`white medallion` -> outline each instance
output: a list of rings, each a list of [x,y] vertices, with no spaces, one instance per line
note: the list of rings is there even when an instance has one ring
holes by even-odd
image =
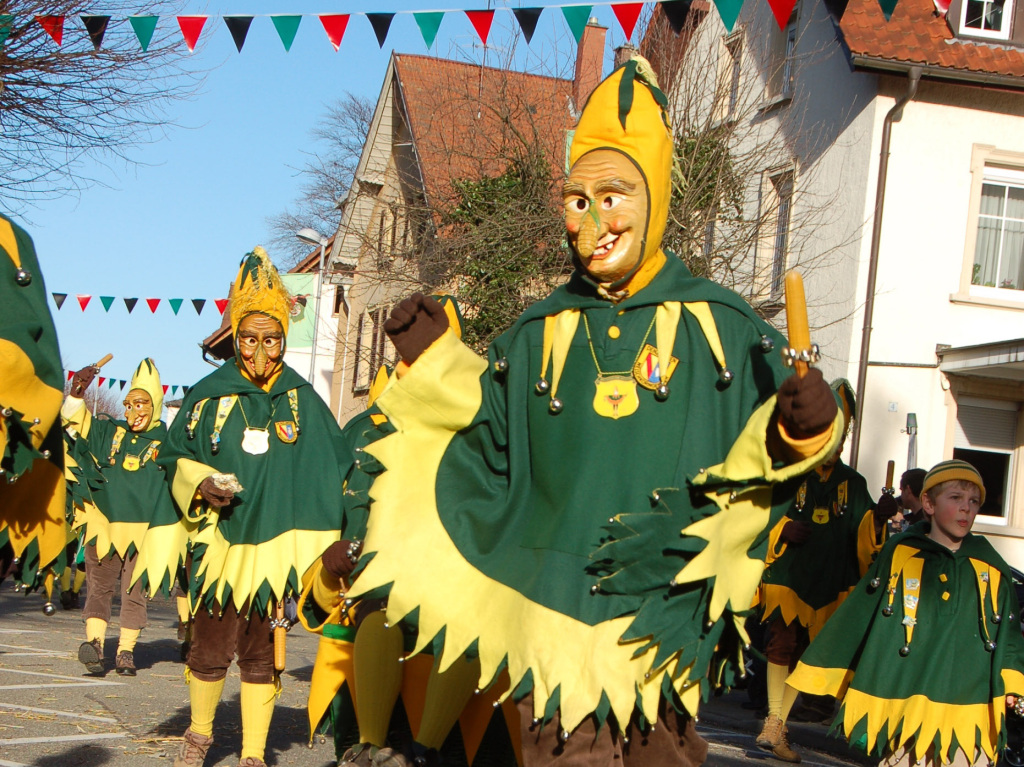
[[[266,429],[249,428],[244,428],[241,446],[244,451],[253,455],[260,455],[266,453],[269,449],[269,431]]]

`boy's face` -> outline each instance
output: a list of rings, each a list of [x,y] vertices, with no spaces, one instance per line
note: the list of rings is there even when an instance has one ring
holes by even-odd
[[[931,522],[930,538],[952,550],[959,548],[960,543],[970,531],[980,508],[980,490],[976,485],[955,483],[944,488],[933,503],[928,494],[922,494],[923,509]]]

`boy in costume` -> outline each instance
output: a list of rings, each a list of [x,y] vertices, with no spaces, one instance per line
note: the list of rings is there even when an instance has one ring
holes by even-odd
[[[1021,635],[1018,606],[1008,566],[984,538],[969,533],[986,493],[981,476],[971,464],[955,459],[936,464],[926,475],[922,497],[926,519],[888,541],[870,570],[810,646],[787,683],[798,690],[835,695],[843,701],[837,720],[850,742],[866,740],[867,751],[884,757],[882,765],[988,765],[1005,744],[1005,709],[1024,693],[1024,640]]]
[[[749,551],[769,522],[774,484],[807,472],[833,449],[842,431],[833,394],[816,369],[803,378],[790,377],[774,347],[782,340],[739,296],[708,281],[693,278],[680,260],[660,248],[671,196],[673,141],[662,95],[645,60],[634,59],[612,73],[591,95],[575,132],[563,194],[568,238],[578,268],[568,283],[528,309],[481,359],[454,337],[440,304],[419,294],[399,303],[385,327],[403,360],[378,404],[396,431],[365,448],[387,468],[374,482],[365,551],[373,554],[348,596],[388,589],[387,620],[416,619],[418,652],[433,642],[442,672],[469,652],[480,663],[479,688],[486,688],[506,668],[521,709],[524,763],[701,765],[708,748],[692,726],[702,683],[725,623],[750,606],[764,563]],[[417,564],[426,553],[435,565],[427,579]]]
[[[235,654],[241,677],[242,749],[239,765],[261,767],[279,679],[272,629],[284,626],[272,613],[281,614],[280,602],[299,591],[299,576],[338,537],[342,524],[343,480],[352,461],[337,423],[312,386],[284,362],[285,339],[292,302],[266,252],[258,247],[244,257],[231,296],[230,317],[237,357],[190,388],[160,456],[182,520],[149,528],[136,574],[151,586],[174,576],[189,537],[192,545],[189,587],[194,613],[186,673],[191,705],[191,722],[174,763],[176,767],[199,767],[213,741],[213,721],[228,669]]]
[[[48,295],[30,235],[6,216],[0,213],[0,549],[9,552],[10,560],[0,562],[0,580],[11,567],[20,567],[27,585],[35,585],[36,575],[59,557],[68,541],[65,508],[64,455],[59,417],[63,395],[64,377],[56,333],[47,303]],[[49,598],[52,579],[46,581]]]
[[[784,761],[799,762],[801,757],[789,746],[785,724],[796,697],[795,691],[786,687],[786,679],[803,652],[867,570],[885,539],[885,521],[898,511],[893,496],[883,493],[876,507],[863,477],[841,460],[842,442],[834,455],[803,478],[791,507],[770,533],[765,572],[758,592],[763,622],[768,623],[766,648],[767,666],[768,715],[756,744]],[[841,402],[846,431],[856,414],[855,396],[849,383],[843,379],[832,384]],[[821,719],[831,716],[833,701],[827,698],[819,704]]]
[[[85,548],[85,574],[90,584],[83,613],[87,640],[79,647],[79,659],[93,675],[104,673],[103,645],[115,592],[120,588],[120,636],[115,658],[115,669],[119,675],[135,676],[134,649],[139,635],[147,621],[146,597],[141,587],[130,588],[144,535],[154,517],[175,513],[163,470],[156,460],[168,433],[162,420],[163,392],[158,370],[152,359],[146,357],[135,370],[124,400],[124,421],[94,419],[82,397],[99,369],[91,365],[75,373],[61,415],[73,443],[70,452],[79,467],[93,461],[99,468],[103,482],[93,484],[88,499],[75,505],[73,527],[82,531]]]

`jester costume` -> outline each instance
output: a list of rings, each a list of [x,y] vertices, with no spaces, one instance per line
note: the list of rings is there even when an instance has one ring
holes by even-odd
[[[669,206],[672,147],[660,91],[639,76],[635,59],[616,71],[594,91],[576,129],[570,163],[596,148],[621,152],[641,170],[649,188],[644,257],[655,273],[643,288],[613,304],[579,269],[567,284],[527,310],[481,360],[448,330],[392,382],[377,402],[396,432],[365,448],[387,468],[375,481],[365,549],[374,556],[357,577],[350,597],[389,587],[388,621],[408,618],[418,625],[417,652],[435,643],[443,670],[468,651],[480,659],[479,687],[486,688],[506,669],[516,698],[532,691],[532,706],[523,722],[559,719],[549,730],[567,735],[585,720],[613,719],[624,731],[637,709],[653,723],[665,698],[679,694],[689,711],[696,711],[700,687],[729,612],[749,608],[764,562],[751,551],[768,524],[774,484],[807,472],[833,448],[840,430],[835,424],[805,457],[789,465],[772,462],[766,447],[775,409],[774,393],[787,372],[780,360],[781,339],[738,295],[692,275],[678,258],[659,249]],[[435,565],[424,579],[419,563],[425,552]]]
[[[69,540],[65,516],[64,456],[59,416],[63,395],[64,378],[56,333],[47,304],[47,292],[31,238],[25,230],[0,213],[0,579],[14,562],[19,563],[25,585],[35,585],[37,574],[43,571],[48,595],[53,586],[49,565],[60,556]]]
[[[915,761],[926,757],[934,764],[950,763],[959,748],[972,763],[976,755],[993,760],[1005,741],[1005,695],[1024,693],[1024,640],[1021,636],[1018,606],[1008,567],[985,539],[969,533],[955,552],[928,538],[930,523],[922,520],[888,541],[873,566],[811,644],[787,683],[799,690],[839,697],[843,702],[835,723],[852,742],[865,742],[870,754],[892,753],[904,747]]]
[[[133,652],[138,633],[146,626],[147,614],[145,595],[141,587],[129,589],[142,542],[152,521],[175,513],[164,472],[156,459],[167,436],[166,424],[160,419],[163,403],[163,390],[158,371],[152,359],[146,358],[139,365],[130,381],[128,397],[139,391],[148,395],[152,415],[141,429],[125,420],[94,419],[81,397],[69,396],[62,409],[63,421],[72,443],[68,452],[76,467],[98,467],[100,476],[98,482],[77,477],[76,483],[89,485],[87,494],[74,487],[75,500],[73,514],[73,529],[81,532],[85,550],[85,572],[90,584],[83,613],[88,647],[80,647],[80,659],[95,673],[102,673],[103,638],[110,618],[113,595],[120,590],[120,639],[116,656],[116,669],[123,674],[134,675]]]

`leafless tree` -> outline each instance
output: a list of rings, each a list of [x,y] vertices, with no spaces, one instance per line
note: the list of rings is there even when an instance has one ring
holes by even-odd
[[[125,410],[123,404],[124,397],[127,393],[127,385],[122,389],[115,385],[110,387],[108,379],[104,379],[101,385],[99,377],[84,392],[83,399],[89,411],[98,417],[107,417],[117,420],[124,420]],[[65,385],[65,398],[70,394],[70,380]],[[157,418],[162,417],[156,414]]]

